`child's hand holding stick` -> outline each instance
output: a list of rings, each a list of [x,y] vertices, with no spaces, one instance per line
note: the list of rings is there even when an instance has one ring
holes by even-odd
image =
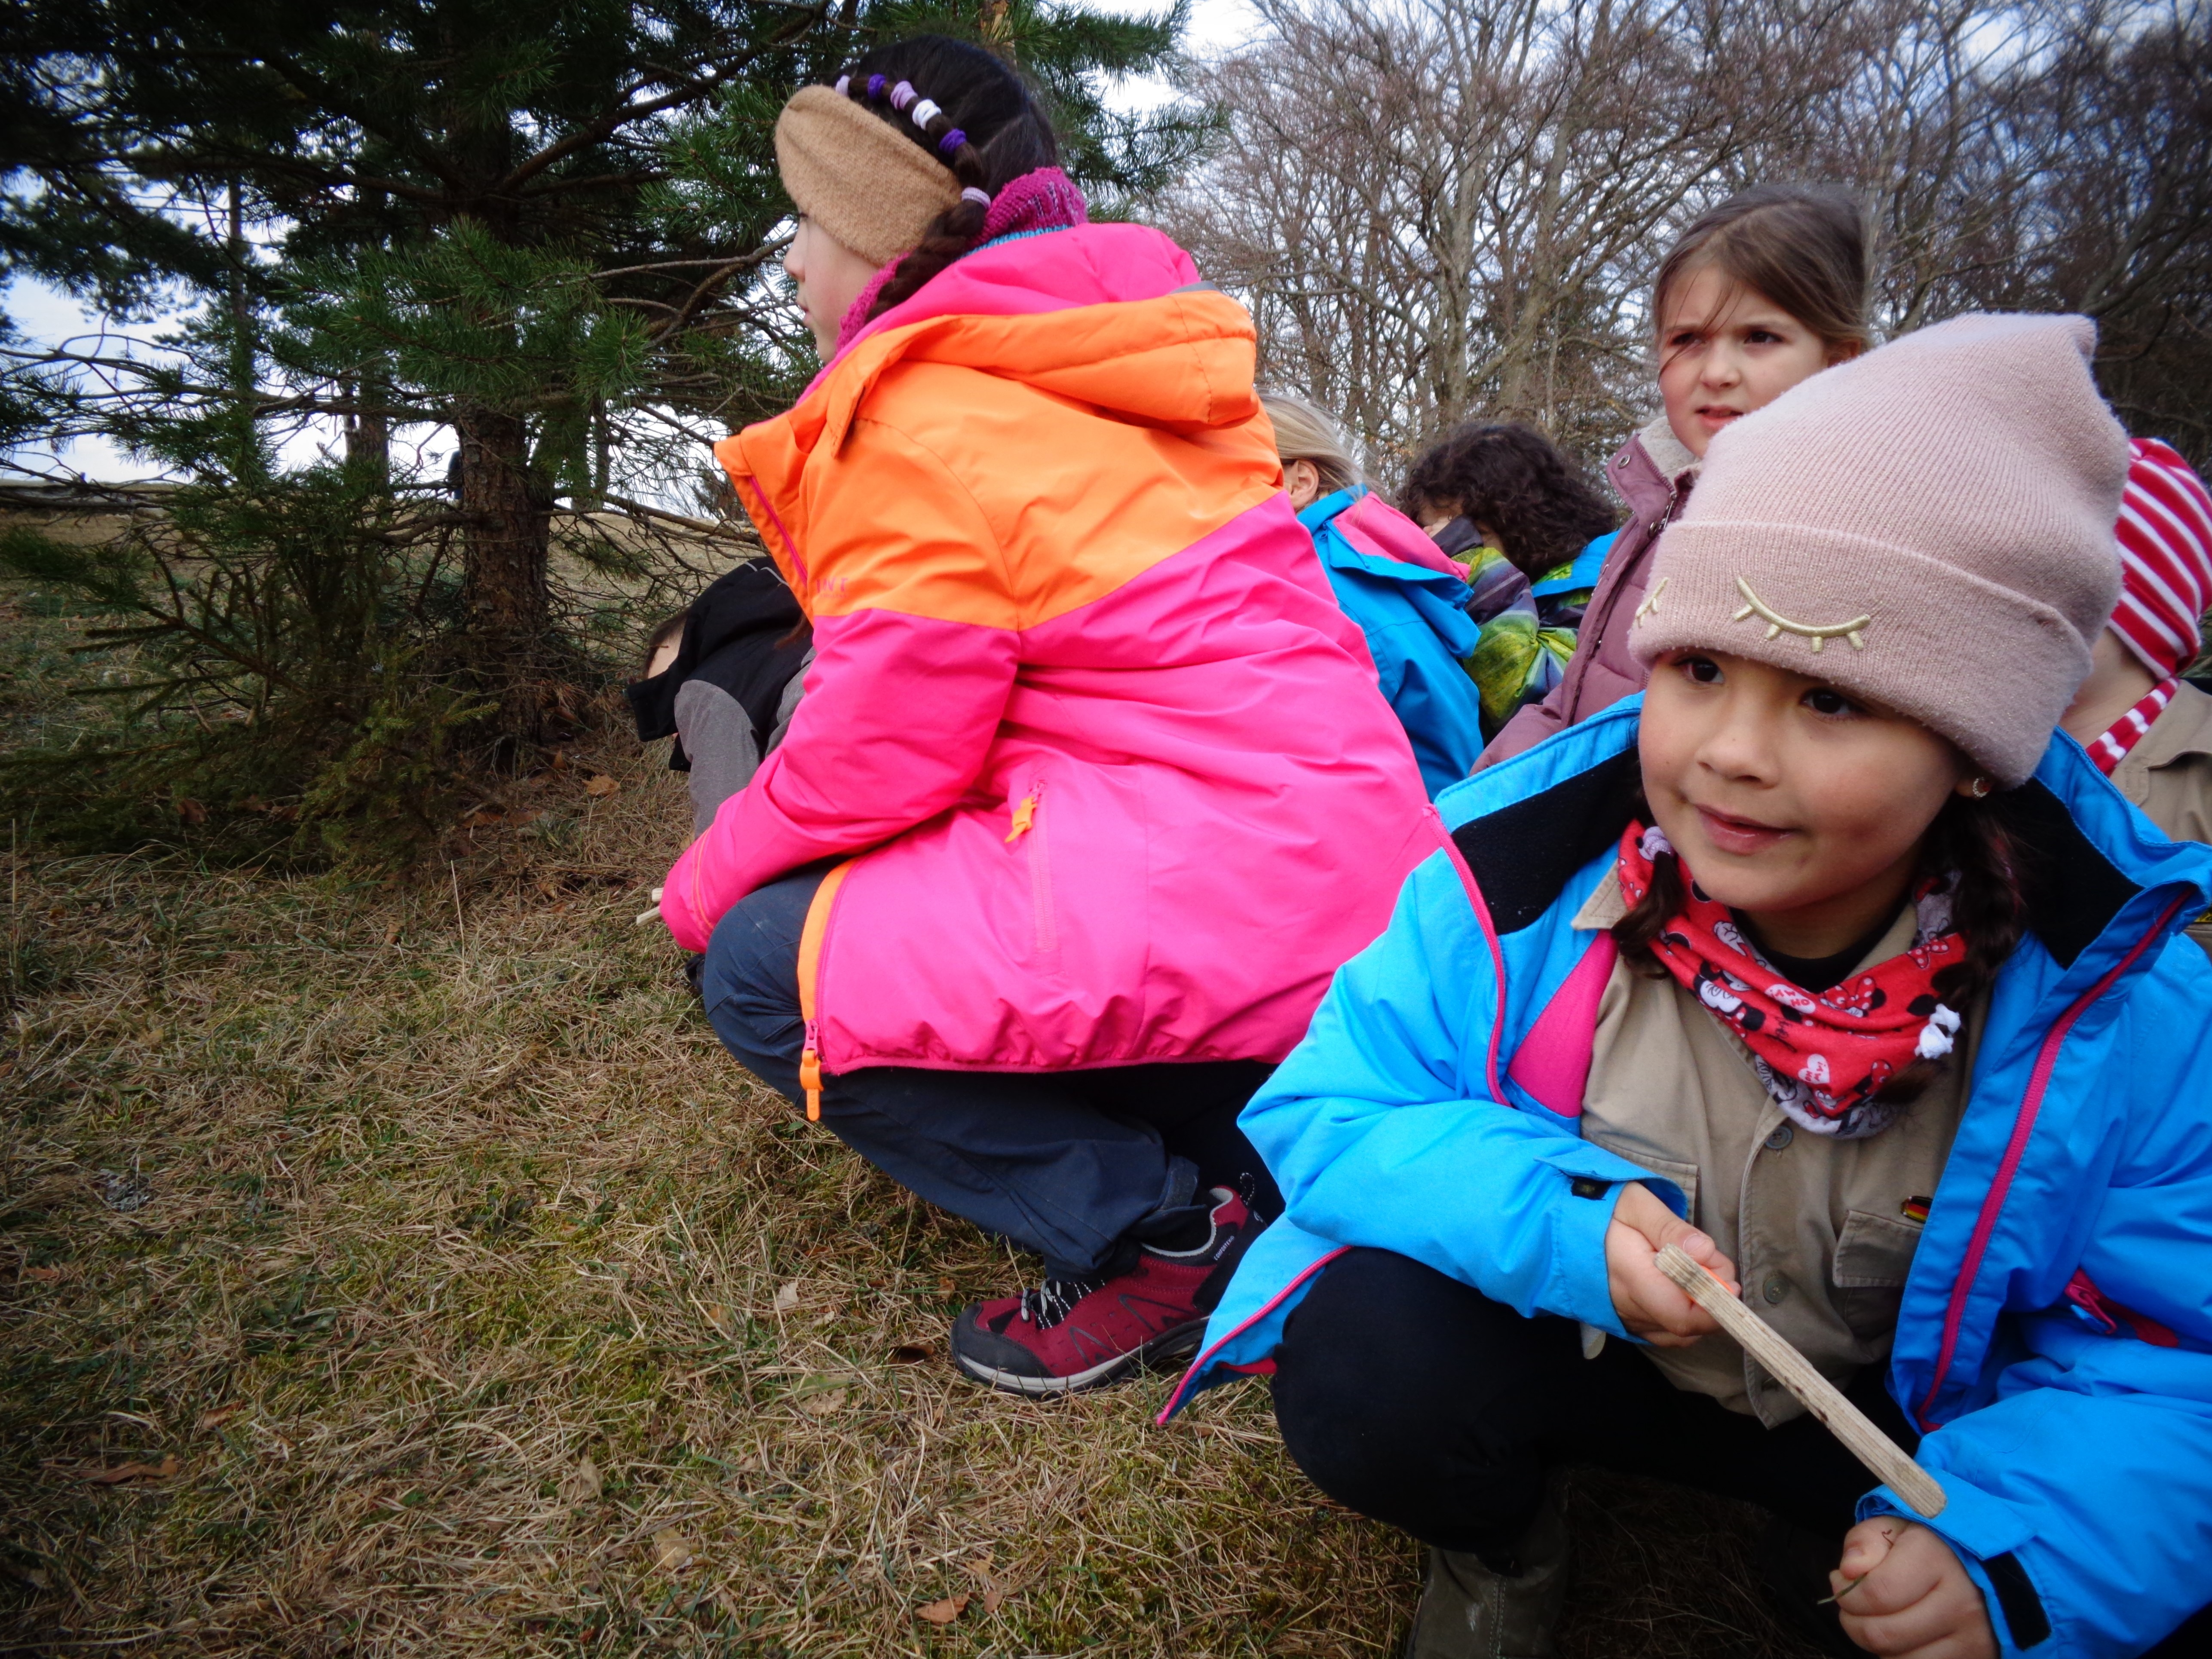
[[[1918,1513],[1929,1517],[1942,1513],[1947,1500],[1939,1484],[1853,1405],[1784,1338],[1767,1327],[1725,1286],[1677,1245],[1670,1244],[1658,1252],[1657,1263],[1662,1272],[1717,1321],[1720,1327],[1834,1434],[1857,1459]]]

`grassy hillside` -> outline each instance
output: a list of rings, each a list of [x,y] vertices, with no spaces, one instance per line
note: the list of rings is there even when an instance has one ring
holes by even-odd
[[[1007,1290],[1033,1267],[913,1200],[739,1072],[714,1042],[660,931],[630,926],[687,823],[679,780],[613,738],[539,782],[521,810],[457,834],[449,860],[415,883],[382,885],[224,867],[185,848],[78,860],[17,848],[9,859],[0,1209],[0,1651],[32,1654],[1386,1656],[1401,1644],[1419,1566],[1415,1547],[1325,1502],[1282,1456],[1261,1384],[1217,1391],[1167,1431],[1150,1427],[1170,1380],[1048,1404],[994,1395],[956,1380],[943,1356],[949,1322],[965,1300]],[[1576,1492],[1583,1565],[1566,1650],[1579,1655],[1790,1655],[1740,1583],[1744,1512],[1593,1476]],[[30,603],[0,606],[0,716],[17,735],[70,719],[52,687],[74,623]]]

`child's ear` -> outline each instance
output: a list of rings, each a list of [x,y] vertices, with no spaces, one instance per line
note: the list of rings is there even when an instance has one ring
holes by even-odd
[[[1985,799],[1994,791],[1995,784],[1990,777],[1977,769],[1969,769],[1954,786],[1954,793],[1963,798],[1974,800]]]
[[[1863,343],[1856,340],[1845,340],[1828,343],[1826,351],[1826,366],[1831,368],[1859,356],[1864,349]]]

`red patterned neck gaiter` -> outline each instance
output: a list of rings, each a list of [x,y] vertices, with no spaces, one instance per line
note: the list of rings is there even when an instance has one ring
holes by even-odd
[[[1787,1117],[1809,1132],[1845,1139],[1866,1138],[1887,1127],[1899,1108],[1871,1098],[1885,1082],[1917,1058],[1940,1058],[1950,1052],[1960,1016],[1939,1000],[1931,985],[1935,971],[1964,959],[1966,942],[1952,925],[1948,884],[1928,881],[1915,896],[1917,927],[1908,950],[1816,995],[1799,988],[1769,965],[1723,906],[1703,892],[1684,865],[1685,907],[1668,921],[1651,947],[1660,963],[1749,1048],[1760,1081]],[[1650,890],[1655,859],[1678,857],[1660,830],[1632,822],[1620,845],[1617,868],[1623,895],[1632,907]]]

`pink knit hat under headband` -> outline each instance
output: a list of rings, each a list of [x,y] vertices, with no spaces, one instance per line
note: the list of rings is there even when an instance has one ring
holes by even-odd
[[[1717,434],[1682,518],[1663,534],[1629,643],[1646,665],[1668,651],[1698,647],[1810,675],[1905,714],[1948,738],[2005,787],[2030,775],[2091,663],[2090,646],[2112,615],[2120,580],[2113,530],[2130,459],[2125,434],[2097,392],[2088,368],[2095,328],[2080,316],[1966,315],[1923,329],[1812,378]]]
[[[2212,605],[2212,496],[2196,471],[2168,445],[2155,440],[2131,441],[2131,463],[2116,530],[2123,568],[2123,591],[2109,627],[2161,679],[2175,675],[2193,662],[2201,651],[2200,620]]]

